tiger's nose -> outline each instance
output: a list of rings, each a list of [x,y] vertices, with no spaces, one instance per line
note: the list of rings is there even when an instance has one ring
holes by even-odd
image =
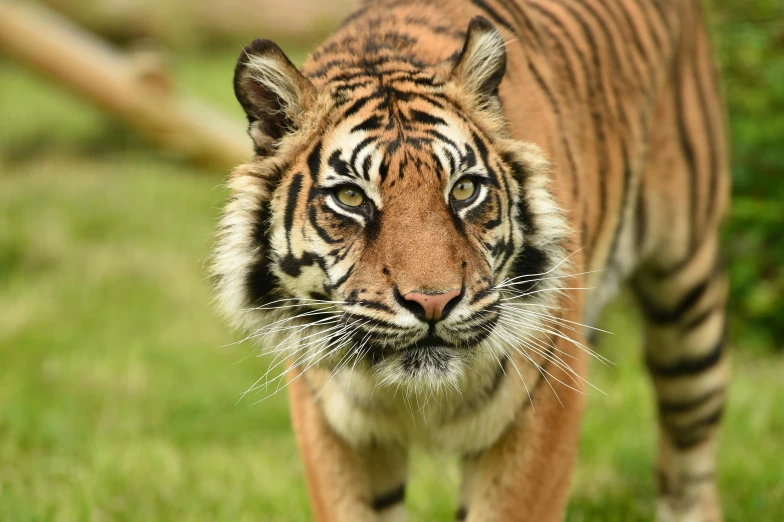
[[[404,295],[404,300],[419,306],[424,312],[424,320],[429,322],[441,320],[444,315],[444,312],[450,302],[455,300],[455,305],[458,297],[461,293],[461,289],[453,289],[445,292],[437,293],[433,293],[411,292]],[[418,310],[417,315],[422,316],[422,312]]]

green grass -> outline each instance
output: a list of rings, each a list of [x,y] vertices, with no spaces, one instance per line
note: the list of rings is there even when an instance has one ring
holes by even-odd
[[[299,521],[309,519],[302,470],[289,425],[286,397],[281,395],[258,404],[237,398],[268,366],[248,345],[226,345],[238,339],[214,318],[203,264],[225,191],[220,187],[221,175],[174,164],[93,109],[0,62],[0,113],[3,123],[0,145],[0,521]],[[604,326],[617,334],[601,338],[600,351],[617,364],[611,368],[593,365],[591,380],[607,394],[591,393],[582,431],[581,452],[568,521],[634,522],[652,520],[654,415],[648,383],[642,371],[636,318],[616,306]],[[784,358],[734,350],[734,382],[723,432],[720,480],[729,521],[784,521],[783,449],[784,417]],[[415,455],[409,502],[412,520],[451,520],[458,473],[451,458]],[[228,83],[234,52],[181,61],[179,72],[193,92],[237,114]]]

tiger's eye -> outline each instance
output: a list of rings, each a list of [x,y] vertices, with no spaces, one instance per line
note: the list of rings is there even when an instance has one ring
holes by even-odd
[[[337,196],[338,200],[343,204],[350,207],[357,207],[363,204],[365,200],[364,195],[358,190],[350,186],[346,186],[338,189]]]
[[[476,189],[475,183],[469,179],[464,179],[459,181],[452,189],[452,196],[454,200],[459,201],[464,201],[469,199],[474,193]]]

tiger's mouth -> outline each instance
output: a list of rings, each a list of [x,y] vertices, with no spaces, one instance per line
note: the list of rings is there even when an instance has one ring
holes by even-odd
[[[396,349],[395,352],[403,352],[432,349],[441,348],[457,348],[455,345],[443,339],[437,335],[430,332],[427,336],[406,346]]]
[[[347,367],[353,369],[364,366],[379,383],[406,386],[441,386],[444,382],[456,387],[462,377],[474,367],[477,358],[484,359],[481,354],[489,349],[485,342],[494,331],[501,312],[491,305],[456,320],[404,327],[383,320],[349,312],[339,322],[353,328],[346,341],[336,343],[335,356],[324,362],[328,365],[335,364],[339,369],[348,361],[353,361]]]
[[[366,344],[369,344],[366,357],[372,365],[376,365],[386,360],[400,358],[409,358],[422,356],[431,352],[436,353],[456,352],[460,350],[456,345],[444,339],[433,333],[429,333],[425,337],[413,342],[403,342],[392,344],[381,344],[369,343],[365,340]]]

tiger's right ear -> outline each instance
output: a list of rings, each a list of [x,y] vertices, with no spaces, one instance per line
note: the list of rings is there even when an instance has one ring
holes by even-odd
[[[315,96],[315,89],[311,82],[301,74],[284,53],[276,44],[268,40],[257,39],[243,49],[236,66],[234,77],[234,87],[235,95],[245,111],[249,121],[249,134],[254,143],[254,147],[258,156],[266,156],[274,152],[279,140],[287,134],[296,130],[296,123]]]

